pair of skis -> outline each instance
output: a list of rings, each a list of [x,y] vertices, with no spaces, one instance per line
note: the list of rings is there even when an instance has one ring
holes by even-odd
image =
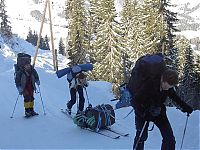
[[[127,133],[123,133],[118,131],[112,130],[114,129],[108,128],[102,129],[98,131],[90,129],[91,128],[81,128],[87,130],[91,132],[97,133],[97,134],[113,139],[117,139],[121,137],[126,137],[130,134]],[[74,115],[76,114],[72,112],[70,116],[69,112],[65,109],[61,109],[61,112],[68,116],[69,118],[73,119],[73,115]]]
[[[112,139],[119,139],[121,137],[126,137],[130,134],[127,133],[124,133],[113,130],[109,128],[103,129],[102,129],[99,131],[92,130],[88,128],[83,128],[87,130],[101,135]]]

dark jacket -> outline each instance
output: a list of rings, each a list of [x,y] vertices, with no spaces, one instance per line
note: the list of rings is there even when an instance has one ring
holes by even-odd
[[[28,79],[27,76],[26,71],[23,69],[18,69],[20,70],[16,71],[15,78],[15,83],[17,88],[20,87],[24,90],[25,86],[26,86],[27,80]],[[33,86],[33,89],[36,90],[35,82],[39,81],[39,77],[37,72],[33,67],[31,70],[31,75],[30,73]]]
[[[140,115],[144,115],[145,111],[149,109],[151,106],[160,107],[161,107],[161,112],[165,113],[166,109],[164,103],[168,97],[179,106],[184,109],[185,107],[189,107],[188,106],[184,101],[183,102],[177,94],[174,88],[170,88],[169,90],[161,91],[160,88],[161,75],[153,79],[151,78],[147,79],[137,78],[133,78],[132,85],[133,86],[129,86],[129,90],[132,94],[133,98],[132,97],[131,105],[134,107],[136,114]],[[136,80],[139,79],[140,81]]]

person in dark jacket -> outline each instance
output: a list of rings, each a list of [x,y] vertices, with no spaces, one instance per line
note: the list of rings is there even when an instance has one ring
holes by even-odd
[[[38,74],[36,70],[32,67],[30,63],[26,63],[23,68],[21,68],[16,72],[15,83],[17,88],[20,95],[23,95],[24,99],[25,115],[27,117],[34,116],[39,114],[34,111],[34,91],[36,91],[36,89],[35,82],[38,85],[40,85],[40,82]]]
[[[144,143],[147,139],[148,135],[148,130],[149,122],[152,121],[159,129],[161,133],[162,137],[162,143],[161,150],[175,150],[175,143],[176,143],[172,128],[168,119],[166,112],[166,107],[164,103],[168,97],[179,106],[182,111],[190,114],[194,111],[190,106],[180,99],[180,98],[176,93],[174,86],[178,84],[178,75],[176,71],[169,69],[165,69],[160,75],[155,78],[146,79],[144,82],[139,85],[134,86],[139,81],[135,81],[138,79],[133,77],[131,82],[133,83],[129,86],[129,90],[133,96],[132,99],[131,104],[134,108],[135,112],[136,135],[134,139],[133,150],[144,150]],[[144,129],[141,136],[140,134],[143,128]],[[135,71],[135,77],[137,74]]]

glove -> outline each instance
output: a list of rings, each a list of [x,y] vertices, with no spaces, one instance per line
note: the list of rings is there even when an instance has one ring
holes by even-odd
[[[36,83],[39,87],[40,84],[40,81],[38,81],[40,80],[36,81]]]
[[[182,112],[188,112],[186,113],[191,114],[193,111],[192,107],[188,106],[190,105],[184,105],[186,106],[182,107]]]
[[[22,95],[23,91],[22,87],[20,86],[18,87],[17,88],[17,89],[19,93],[19,95]]]
[[[84,87],[88,87],[88,85],[90,84],[86,83],[85,82]]]

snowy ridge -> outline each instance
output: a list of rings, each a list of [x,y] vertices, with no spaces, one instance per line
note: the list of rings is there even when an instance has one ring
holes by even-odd
[[[9,17],[9,21],[11,21],[12,31],[13,33],[18,34],[21,38],[26,39],[27,36],[30,28],[31,28],[33,32],[34,30],[39,34],[41,24],[40,19],[44,12],[45,1],[37,0],[19,0],[15,1],[11,0],[6,0],[6,6],[7,14],[10,18]],[[53,30],[55,44],[55,48],[59,47],[58,46],[58,43],[60,38],[66,38],[67,34],[67,22],[64,17],[64,13],[65,1],[61,0],[53,0],[51,4],[51,11]],[[49,38],[50,36],[49,17],[48,10],[47,8],[45,19],[45,21],[42,33],[43,37],[47,34]]]

